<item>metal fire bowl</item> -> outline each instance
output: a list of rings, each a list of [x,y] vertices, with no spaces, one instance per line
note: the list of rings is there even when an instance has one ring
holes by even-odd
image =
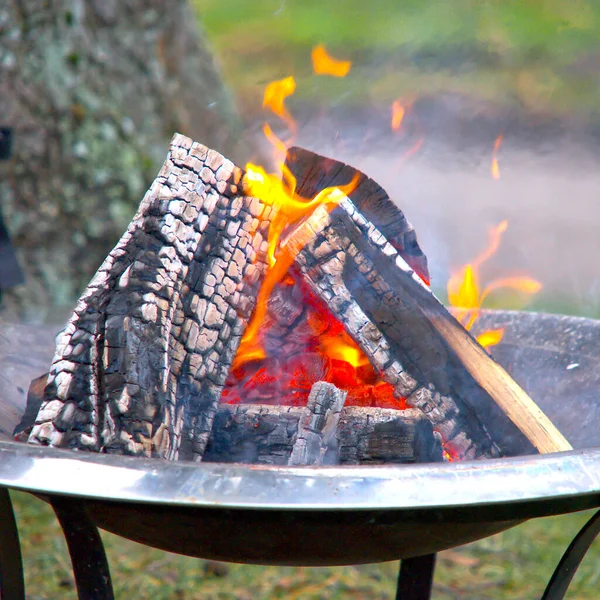
[[[276,467],[221,464],[172,463],[119,456],[84,454],[7,442],[0,442],[0,486],[29,491],[42,496],[69,495],[84,498],[88,511],[99,527],[130,539],[165,550],[197,557],[244,563],[313,566],[355,564],[399,559],[435,552],[489,536],[531,518],[570,512],[600,506],[600,447],[600,411],[595,410],[600,383],[600,321],[530,313],[496,312],[484,315],[479,328],[507,326],[505,340],[493,353],[528,391],[577,449],[567,453],[445,464],[345,467]]]

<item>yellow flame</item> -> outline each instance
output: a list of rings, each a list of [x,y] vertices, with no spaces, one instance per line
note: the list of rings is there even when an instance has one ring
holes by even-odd
[[[369,364],[369,360],[356,343],[346,334],[345,333],[333,337],[321,336],[319,343],[320,347],[324,354],[334,359],[345,361],[355,368],[367,365]]]
[[[311,54],[314,73],[320,75],[329,75],[337,77],[344,77],[349,73],[352,64],[351,61],[344,61],[336,59],[330,56],[323,45],[318,45],[313,48]]]
[[[504,333],[505,328],[499,328],[497,329],[489,330],[484,332],[475,338],[482,347],[486,348],[498,344],[502,340]]]
[[[392,105],[392,113],[391,128],[396,131],[400,129],[405,115],[405,107],[397,100],[395,100]]]
[[[234,362],[234,368],[250,360],[265,357],[259,337],[259,331],[266,316],[268,300],[275,285],[284,279],[295,258],[288,252],[279,252],[279,241],[284,230],[310,215],[318,206],[323,205],[331,209],[345,196],[351,193],[357,185],[358,175],[354,177],[350,183],[339,186],[325,188],[312,199],[304,199],[296,193],[296,180],[287,167],[283,166],[282,176],[267,173],[262,167],[249,163],[244,181],[244,193],[258,198],[265,204],[273,207],[269,228],[267,253],[268,269],[258,294],[255,311],[243,337]]]
[[[500,180],[500,172],[498,163],[497,154],[503,139],[503,135],[501,133],[496,139],[494,145],[492,163],[491,167],[491,171],[492,177],[496,180]]]
[[[273,158],[278,168],[282,170],[284,178],[286,174],[286,170],[284,169],[284,165],[287,153],[288,145],[281,140],[273,131],[269,125],[266,122],[263,126],[263,133],[273,148]],[[250,162],[246,166],[246,170],[252,170],[253,166]]]
[[[508,221],[503,221],[498,225],[490,229],[488,246],[474,261],[465,265],[450,277],[447,286],[448,299],[450,304],[455,310],[456,317],[467,330],[471,329],[478,316],[483,303],[492,292],[503,289],[511,289],[527,295],[532,295],[540,291],[542,286],[540,282],[528,276],[517,276],[502,278],[493,281],[481,291],[479,280],[479,268],[485,262],[497,251],[501,242],[502,234],[507,230]],[[484,332],[476,339],[484,348],[496,344],[502,339],[504,328]]]
[[[499,289],[512,289],[528,295],[532,295],[537,293],[542,289],[542,285],[539,281],[527,276],[516,276],[512,277],[498,279],[487,285],[481,295],[481,302],[483,302],[490,293]]]

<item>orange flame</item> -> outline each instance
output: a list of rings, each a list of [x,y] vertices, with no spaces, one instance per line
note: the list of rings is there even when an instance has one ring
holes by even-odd
[[[500,174],[497,156],[497,154],[503,139],[503,135],[501,133],[496,139],[494,144],[492,161],[491,170],[492,177],[496,180],[500,180]]]
[[[392,106],[391,130],[400,133],[407,114],[412,105],[412,101],[403,104],[399,99],[393,101]],[[419,137],[409,150],[404,153],[398,162],[397,167],[399,167],[404,161],[412,156],[419,151],[424,141],[424,137],[420,133]],[[416,128],[420,130],[420,126]]]
[[[344,61],[336,59],[330,56],[323,45],[318,45],[313,48],[311,54],[314,72],[318,75],[330,75],[336,77],[345,77],[349,73],[352,64],[351,61]]]
[[[346,333],[343,327],[338,321],[330,322],[329,315],[318,311],[309,314],[308,322],[311,329],[317,337],[321,352],[330,358],[345,362],[356,368],[369,365],[369,360],[352,338]]]
[[[406,111],[404,106],[397,100],[395,100],[392,105],[392,113],[391,128],[395,131],[399,130],[402,124]]]
[[[266,254],[268,265],[258,296],[255,310],[238,349],[223,396],[225,402],[244,402],[248,393],[268,398],[278,398],[282,404],[300,405],[305,404],[312,385],[317,380],[328,381],[349,392],[347,405],[372,406],[401,409],[407,407],[405,399],[396,397],[392,386],[382,380],[359,347],[345,331],[343,326],[294,274],[293,266],[294,256],[288,250],[286,237],[292,227],[308,217],[320,205],[330,210],[346,195],[350,194],[358,183],[358,174],[349,184],[325,189],[311,199],[302,198],[296,192],[296,180],[284,163],[289,142],[282,141],[266,122],[262,131],[272,146],[282,177],[268,173],[262,167],[248,163],[243,185],[245,194],[255,196],[275,209],[271,211]],[[295,332],[299,344],[297,353],[287,356],[267,357],[263,342],[265,333],[272,324],[273,315],[268,312],[270,295],[277,284],[285,286],[299,285],[304,301],[308,306],[305,319]],[[265,91],[263,106],[269,109],[287,124],[293,137],[296,132],[296,122],[286,108],[284,100],[296,91],[293,76],[270,83]],[[321,45],[312,50],[315,73],[343,77],[350,71],[351,63],[332,59]],[[258,363],[246,366],[252,360]]]
[[[258,294],[255,311],[243,337],[234,364],[234,368],[250,360],[264,357],[259,338],[259,331],[267,312],[268,300],[275,285],[283,280],[293,263],[294,258],[290,253],[279,252],[279,241],[284,230],[308,216],[321,204],[331,209],[346,195],[350,194],[357,185],[358,177],[353,178],[351,182],[345,185],[325,188],[312,199],[304,199],[296,193],[296,179],[284,164],[281,177],[275,174],[268,174],[262,167],[248,163],[245,180],[244,193],[259,198],[264,203],[274,208],[269,226],[267,255],[268,269]]]
[[[290,76],[283,79],[271,82],[266,86],[263,99],[263,107],[269,109],[286,123],[292,133],[296,132],[297,127],[296,122],[288,111],[285,105],[285,99],[290,96],[295,92],[296,86],[294,76]]]
[[[487,285],[482,292],[479,282],[479,268],[485,262],[498,250],[502,235],[507,230],[508,221],[503,221],[498,225],[490,230],[490,238],[488,246],[473,262],[465,265],[451,276],[447,285],[448,299],[450,304],[455,310],[456,317],[466,329],[470,330],[477,318],[484,301],[492,292],[502,289],[512,289],[527,295],[533,295],[541,290],[541,282],[526,276],[517,276],[498,279]],[[499,343],[503,336],[504,329],[497,329],[484,332],[476,338],[483,347],[488,347]]]

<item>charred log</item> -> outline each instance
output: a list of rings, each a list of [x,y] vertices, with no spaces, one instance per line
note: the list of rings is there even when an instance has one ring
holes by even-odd
[[[429,462],[442,462],[441,437],[434,432],[430,422],[421,411],[415,409],[401,410],[374,408],[346,407],[333,414],[334,418],[327,429],[334,437],[328,436],[326,451],[320,455],[321,464],[379,464]],[[238,405],[222,404],[218,407],[209,439],[203,457],[204,462],[234,462],[285,465],[289,464],[293,449],[297,443],[298,433],[308,413],[314,416],[317,395],[313,395],[313,411],[308,408],[251,404]],[[27,398],[27,407],[20,424],[15,429],[14,434],[19,441],[27,441],[42,401],[47,374],[32,380]],[[178,460],[194,460],[193,453],[186,454],[185,449],[180,448]],[[341,395],[333,394],[334,402],[340,401]],[[319,391],[320,381],[314,387]]]
[[[397,418],[375,408],[361,414],[359,432],[340,415],[345,393],[323,384],[317,385],[308,407],[299,410],[258,406],[218,407],[228,374],[253,308],[265,268],[266,239],[273,210],[257,199],[237,194],[243,172],[217,153],[176,134],[164,165],[129,227],[85,291],[60,338],[29,442],[101,452],[201,460],[212,431],[208,457],[221,456],[223,446],[233,450],[232,461],[251,453],[258,462],[314,464],[330,460],[336,444],[341,462],[396,460],[398,454],[424,457],[436,444],[416,442],[404,448]],[[569,449],[566,441],[515,382],[497,365],[436,299],[423,281],[428,279],[426,262],[410,225],[380,187],[360,173],[354,196],[364,214],[338,189],[330,194],[339,204],[330,214],[323,205],[299,225],[292,226],[280,243],[278,259],[292,265],[307,286],[361,348],[376,371],[392,386],[396,397],[421,410],[445,442],[445,450],[458,459],[520,453],[524,447],[546,451]],[[355,169],[295,149],[290,163],[297,173],[308,167],[298,190],[308,196],[356,176]],[[308,319],[301,297],[285,292],[270,299],[276,314],[275,339],[284,330],[282,349],[286,357],[302,354],[301,341],[293,339],[299,322]],[[392,243],[365,215],[382,224]],[[262,438],[247,436],[249,427]],[[217,412],[222,422],[214,428]]]
[[[40,410],[28,441],[62,447],[176,459],[181,448],[199,460],[203,453],[227,374],[253,307],[264,264],[259,254],[268,223],[268,210],[256,199],[238,196],[236,184],[242,174],[229,160],[184,136],[175,135],[167,159],[124,236],[104,262],[79,301],[59,341]]]
[[[346,185],[356,178],[357,184],[354,190],[348,196],[362,215],[378,229],[409,265],[425,281],[429,284],[429,275],[427,259],[418,243],[415,230],[403,213],[380,185],[352,166],[298,147],[293,147],[288,150],[286,164],[298,182],[296,191],[301,197],[312,198],[325,188]]]
[[[304,413],[299,421],[296,437],[288,463],[293,466],[306,465],[322,465],[327,451],[332,449],[333,443],[336,438],[336,434],[341,412],[348,393],[326,382],[317,382],[312,387]]]
[[[442,450],[439,438],[434,432],[430,422],[419,410],[367,409],[359,407],[344,407],[340,413],[336,436],[323,457],[323,464],[345,464],[349,465],[430,462],[442,462]],[[252,405],[221,405],[216,416],[213,429],[204,456],[204,462],[253,463],[285,466],[289,464],[299,425],[305,414],[305,409],[298,407]]]
[[[514,381],[487,354],[449,313],[376,227],[360,214],[347,197],[329,214],[321,207],[287,241],[288,251],[296,255],[296,264],[316,295],[322,298],[383,376],[408,403],[424,411],[445,440],[445,449],[458,458],[494,457],[503,454],[517,454],[524,446],[534,450],[532,442],[542,451],[557,451],[571,448],[568,443]],[[496,421],[502,424],[501,430],[511,432],[499,438],[493,434]],[[532,423],[537,426],[533,437],[527,427]],[[511,412],[506,405],[514,400]]]

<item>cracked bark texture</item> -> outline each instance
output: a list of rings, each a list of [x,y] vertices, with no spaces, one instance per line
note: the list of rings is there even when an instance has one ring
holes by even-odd
[[[175,135],[166,161],[121,240],[106,259],[77,303],[74,313],[59,338],[40,410],[28,441],[34,443],[92,451],[167,458],[201,459],[230,366],[253,308],[265,265],[266,237],[271,209],[254,198],[236,195],[241,171],[219,154],[181,135]]]
[[[331,446],[323,457],[323,464],[345,464],[350,465],[431,462],[439,462],[443,460],[440,440],[428,419],[417,409],[402,410],[354,407],[344,407],[338,415],[339,419]],[[301,422],[306,419],[307,407],[274,406],[257,404],[237,405],[221,404],[218,411],[204,457],[205,462],[218,462],[279,465],[284,466],[289,464]]]
[[[297,434],[288,463],[292,466],[309,465],[320,465],[324,463],[326,453],[332,450],[333,446],[337,444],[337,430],[341,413],[348,393],[329,383],[320,381],[313,384],[304,413],[299,421]]]
[[[0,126],[14,128],[13,159],[0,162],[0,205],[27,278],[27,283],[4,296],[4,309],[29,319],[41,319],[51,305],[72,305],[129,222],[143,194],[160,165],[173,131],[182,131],[235,159],[239,125],[232,102],[219,77],[218,71],[186,0],[53,0],[9,0],[0,4]]]
[[[322,299],[360,347],[383,378],[394,387],[396,395],[425,413],[444,440],[444,447],[453,456],[464,459],[518,454],[518,447],[530,444],[483,388],[479,386],[453,351],[434,328],[432,321],[447,313],[424,283],[381,232],[359,212],[349,199],[345,197],[331,213],[319,209],[303,224],[304,232],[296,231],[298,251],[296,265],[315,294]],[[508,437],[495,435],[494,423],[500,423],[514,435]]]

